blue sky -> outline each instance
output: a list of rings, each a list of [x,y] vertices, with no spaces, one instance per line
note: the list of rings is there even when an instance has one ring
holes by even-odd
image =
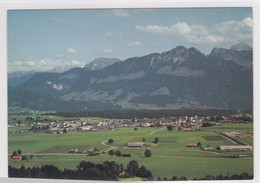
[[[141,9],[71,10],[9,10],[7,22],[8,24],[8,72],[33,70],[42,71],[46,71],[51,69],[56,66],[72,65],[75,66],[82,66],[90,62],[99,57],[111,57],[123,60],[131,57],[140,56],[155,52],[159,53],[170,50],[179,45],[187,47],[195,47],[205,54],[209,54],[214,47],[230,48],[233,44],[244,42],[252,46],[253,38],[252,30],[253,23],[252,12],[252,8],[183,8],[181,9]]]

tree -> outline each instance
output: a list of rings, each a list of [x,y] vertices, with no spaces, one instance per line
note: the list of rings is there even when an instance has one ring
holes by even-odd
[[[17,151],[18,155],[21,155],[22,153],[22,152],[19,148]]]
[[[63,133],[67,133],[67,131],[65,127],[63,130]]]
[[[174,181],[178,180],[178,177],[177,176],[173,176],[171,180],[175,180]]]
[[[172,131],[173,130],[173,126],[171,125],[167,125],[167,129],[168,131]]]
[[[150,157],[152,155],[150,150],[147,149],[147,151],[146,149],[144,153],[145,157]]]
[[[110,144],[111,144],[115,141],[113,139],[109,139],[108,142]]]
[[[115,154],[116,156],[121,157],[121,152],[120,151],[116,151]]]
[[[113,156],[115,154],[114,150],[110,150],[108,154],[111,156]]]
[[[11,158],[12,158],[12,157],[17,155],[17,151],[13,151]]]
[[[138,163],[136,160],[133,160],[129,162],[127,166],[127,170],[126,170],[128,174],[130,177],[135,176],[139,168]]]
[[[139,129],[135,127],[134,130],[137,131]]]
[[[155,144],[157,144],[159,140],[159,138],[157,136],[154,141]]]

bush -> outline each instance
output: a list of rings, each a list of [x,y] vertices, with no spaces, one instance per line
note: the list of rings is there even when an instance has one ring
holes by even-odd
[[[146,158],[147,157],[150,157],[152,155],[150,150],[145,150],[144,154]]]
[[[108,154],[112,156],[115,154],[114,150],[110,150]]]

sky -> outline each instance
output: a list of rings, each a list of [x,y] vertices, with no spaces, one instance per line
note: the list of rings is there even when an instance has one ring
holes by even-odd
[[[241,42],[246,43],[251,46],[253,42],[253,25],[252,8],[179,8],[173,9],[169,8],[167,9],[109,9],[63,10],[9,10],[7,16],[8,40],[8,72],[37,70],[35,71],[47,71],[55,67],[69,65],[81,67],[99,57],[117,58],[121,60],[137,56],[143,56],[152,53],[159,53],[173,49],[177,46],[181,45],[187,48],[194,47],[198,49],[205,54],[209,54],[214,47],[229,48],[234,44]]]

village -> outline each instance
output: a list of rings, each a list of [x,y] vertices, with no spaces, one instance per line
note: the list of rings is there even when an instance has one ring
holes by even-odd
[[[133,119],[105,119],[96,123],[91,123],[91,119],[83,117],[77,119],[54,120],[43,118],[44,116],[40,119],[36,117],[31,117],[27,116],[26,120],[16,120],[16,119],[8,121],[8,127],[24,127],[27,126],[32,128],[13,130],[9,128],[8,133],[38,133],[43,132],[53,134],[59,134],[71,132],[93,132],[101,130],[115,130],[119,128],[130,128],[145,127],[143,128],[161,127],[159,126],[165,127],[170,126],[179,128],[179,130],[188,131],[194,131],[199,130],[200,127],[204,127],[216,125],[222,125],[226,123],[240,123],[253,124],[253,118],[252,114],[243,113],[243,114],[230,115],[224,116],[209,116],[205,117],[191,116],[171,117],[167,118],[163,117],[158,119],[156,118],[145,118],[137,119],[136,117]],[[246,135],[234,132],[228,135],[237,137]]]
[[[209,116],[205,117],[193,116],[170,117],[168,118],[163,117],[158,119],[156,118],[145,118],[137,119],[136,117],[133,119],[106,119],[100,118],[100,120],[93,123],[91,118],[83,117],[74,119],[52,120],[52,116],[48,119],[44,117],[44,115],[35,117],[27,116],[25,120],[20,121],[14,120],[9,120],[9,133],[34,133],[61,134],[73,132],[84,133],[93,133],[98,131],[107,130],[117,130],[120,128],[134,128],[134,130],[138,130],[138,128],[142,128],[165,127],[170,131],[174,128],[179,131],[188,132],[197,131],[201,131],[201,127],[220,126],[231,123],[234,124],[234,123],[253,124],[253,115],[244,113],[242,114],[231,115],[223,116]],[[252,151],[252,144],[247,144],[240,141],[238,138],[253,137],[253,133],[240,133],[235,131],[233,132],[224,132],[218,133],[222,136],[234,142],[236,144],[241,146],[239,147],[223,146],[219,146],[217,150],[224,151],[239,151],[243,150],[248,151]],[[143,148],[144,144],[140,142],[132,144],[129,142],[126,147],[132,147]],[[200,147],[200,143],[196,142],[197,143],[192,142],[185,145],[188,147]],[[211,147],[204,147],[203,150],[208,151],[214,150]],[[12,130],[11,125],[18,127],[16,130]],[[19,129],[19,127],[29,127],[25,129]],[[76,153],[80,153],[80,151],[73,150]]]

